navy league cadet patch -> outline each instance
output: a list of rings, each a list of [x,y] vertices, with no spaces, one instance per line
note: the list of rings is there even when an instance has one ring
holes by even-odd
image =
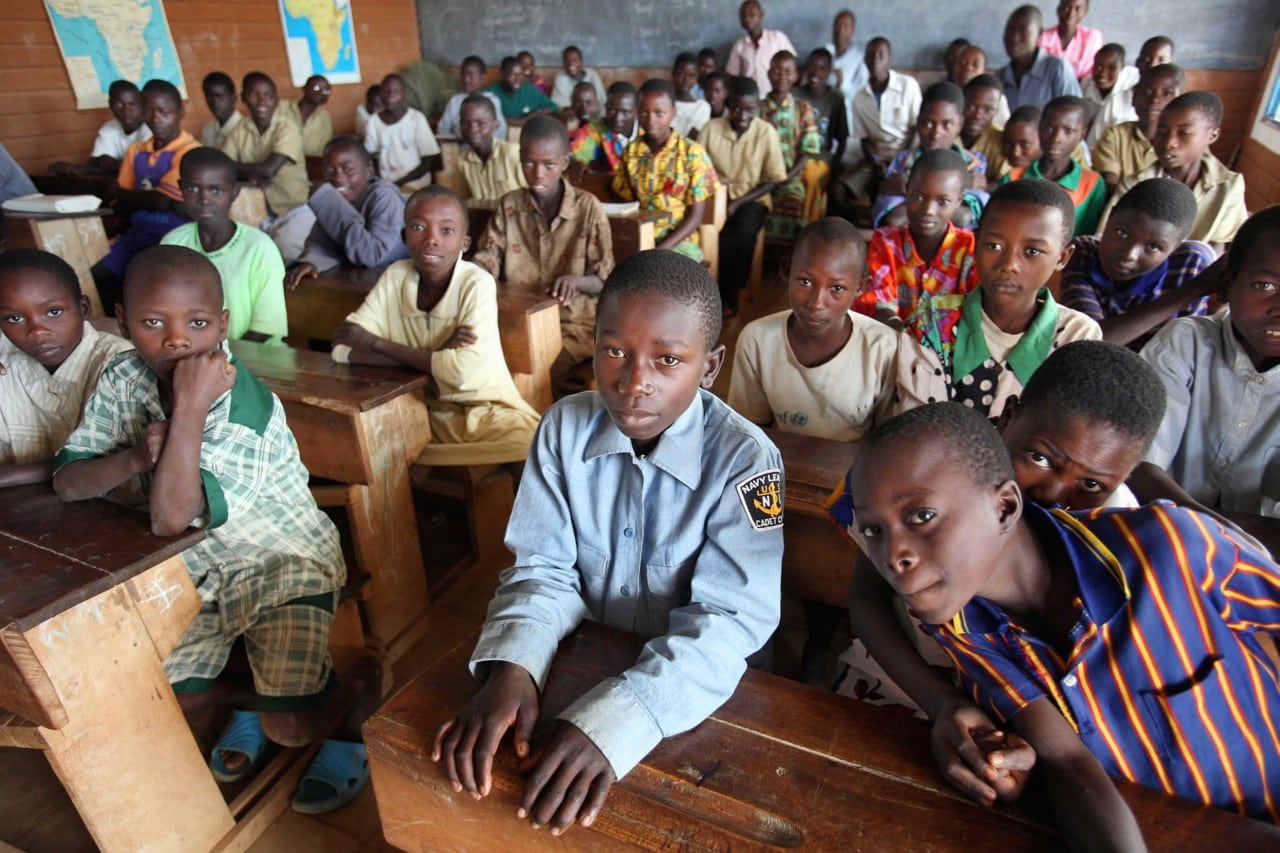
[[[736,488],[745,511],[753,529],[760,531],[783,527],[783,479],[780,470],[774,469],[757,474],[739,483]]]

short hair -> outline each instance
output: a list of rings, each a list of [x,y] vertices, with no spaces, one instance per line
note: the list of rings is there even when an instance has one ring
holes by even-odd
[[[1163,35],[1157,35],[1146,40],[1141,47],[1140,52],[1145,52],[1149,48],[1155,48],[1162,45],[1168,47],[1171,53],[1175,51],[1175,43],[1170,37]]]
[[[796,62],[796,55],[791,51],[783,49],[774,53],[770,59],[770,64],[780,59],[785,60],[791,60],[792,62]]]
[[[962,113],[964,109],[964,91],[954,83],[944,80],[929,86],[924,92],[921,103],[921,109],[931,103],[949,103]]]
[[[157,95],[167,97],[180,107],[183,105],[183,98],[177,87],[168,81],[159,79],[151,79],[145,83],[141,91],[144,96],[149,95]]]
[[[600,294],[597,312],[599,316],[608,301],[622,297],[640,294],[656,294],[694,310],[708,352],[714,349],[718,341],[722,325],[722,305],[718,287],[707,269],[700,263],[673,251],[654,249],[634,254],[619,263],[607,279]]]
[[[753,78],[746,76],[737,76],[731,78],[729,84],[729,100],[736,100],[747,97],[759,97],[759,88],[756,82]]]
[[[701,81],[705,94],[705,90],[710,82],[714,80],[723,83],[728,91],[734,78],[722,69],[717,69],[704,75]]]
[[[678,68],[683,65],[688,64],[697,64],[698,58],[694,53],[686,51],[678,54],[673,62],[673,70]]]
[[[390,80],[398,81],[402,87],[407,87],[404,78],[401,74],[392,72],[384,76],[381,82],[382,86],[385,86]]]
[[[1011,459],[998,431],[982,413],[961,403],[952,401],[931,403],[911,409],[877,426],[865,437],[863,455],[874,459],[876,451],[904,441],[916,452],[922,451],[926,441],[937,441],[943,450],[945,464],[954,465],[966,471],[978,486],[994,487],[1015,479]]]
[[[1064,95],[1053,98],[1045,104],[1041,112],[1041,120],[1047,120],[1051,112],[1073,110],[1080,112],[1082,119],[1086,121],[1090,116],[1089,103],[1082,97],[1070,95]]]
[[[1009,124],[1024,123],[1038,125],[1041,117],[1041,111],[1040,107],[1034,104],[1027,104],[1019,107],[1012,112],[1006,124],[1006,128]]]
[[[578,46],[574,45],[569,45],[564,48],[562,52],[562,57],[566,57],[569,53],[574,52],[578,53],[581,58],[582,52]],[[533,56],[530,54],[531,58]]]
[[[196,169],[213,167],[224,171],[229,177],[229,183],[235,185],[237,170],[235,161],[229,156],[218,148],[206,146],[191,148],[181,159],[179,167],[180,177],[184,180],[189,179]]]
[[[1280,205],[1272,205],[1253,214],[1237,231],[1227,254],[1227,277],[1229,282],[1235,280],[1240,274],[1245,260],[1260,241],[1269,246],[1280,242]]]
[[[715,50],[710,47],[705,47],[698,51],[697,57],[699,61],[705,58],[712,58],[718,60],[718,56]]]
[[[324,147],[322,155],[326,157],[334,150],[343,147],[348,147],[356,150],[362,162],[369,166],[373,163],[372,154],[365,148],[362,138],[352,135],[340,135],[332,138]]]
[[[539,115],[529,120],[522,129],[519,141],[520,148],[523,153],[527,143],[540,142],[550,140],[557,140],[564,151],[568,153],[569,147],[568,133],[564,124],[553,117],[546,115]]]
[[[231,77],[223,71],[213,71],[204,76],[202,83],[202,89],[207,89],[211,87],[223,87],[235,92],[235,86]]]
[[[527,57],[531,60],[536,62],[536,58],[534,56],[531,51],[525,50],[521,50],[517,55],[517,59],[522,62],[525,57]]]
[[[365,95],[366,100],[371,97],[381,97],[381,90],[382,88],[380,84],[373,84],[367,88]]]
[[[981,89],[992,89],[1003,92],[1003,85],[999,79],[994,75],[988,73],[984,73],[973,78],[964,86],[964,94],[968,96]]]
[[[500,74],[505,76],[508,71],[514,67],[520,64],[519,57],[509,55],[503,57],[500,63]]]
[[[606,91],[606,99],[618,95],[629,95],[635,97],[637,94],[637,90],[634,84],[625,80],[618,80],[611,84]]]
[[[1221,99],[1214,93],[1201,90],[1194,90],[1181,94],[1175,98],[1164,108],[1164,112],[1169,112],[1175,110],[1187,110],[1199,113],[1210,127],[1217,128],[1221,126],[1224,108]]]
[[[115,99],[119,93],[131,91],[136,94],[140,94],[139,88],[131,81],[120,79],[112,82],[109,87],[108,92],[109,99]]]
[[[487,95],[479,92],[467,96],[462,101],[459,108],[459,116],[462,110],[468,106],[481,106],[488,110],[495,121],[497,120],[497,110],[493,103]]]
[[[439,198],[445,198],[457,205],[464,221],[468,219],[468,210],[466,202],[457,192],[450,188],[439,184],[431,184],[415,191],[408,199],[405,204],[406,216],[409,209],[414,205],[421,201]]]
[[[1056,182],[1040,179],[1024,178],[1001,185],[992,193],[983,213],[982,220],[977,230],[981,232],[982,227],[997,207],[1004,204],[1017,203],[1058,210],[1062,217],[1062,246],[1065,247],[1071,241],[1075,223],[1075,207],[1068,193]]]
[[[646,81],[640,88],[638,92],[638,97],[642,98],[648,95],[655,94],[662,94],[668,97],[673,105],[675,104],[676,96],[674,85],[671,81],[658,78],[654,78]]]
[[[963,156],[952,148],[926,150],[917,158],[910,170],[910,178],[914,179],[917,174],[922,174],[926,172],[945,173],[951,172],[960,175],[962,182],[962,186],[967,182],[968,168]]]
[[[487,65],[485,61],[482,57],[475,55],[467,55],[462,61],[460,68],[465,67],[469,65],[474,66],[478,66],[482,73],[487,71]]]
[[[575,85],[571,91],[572,94],[576,94],[580,90],[589,90],[593,93],[595,93],[595,87],[593,83],[587,80],[583,80]]]
[[[866,48],[868,51],[874,44],[882,43],[887,47],[892,55],[892,46],[890,41],[887,37],[881,36],[876,36],[868,41]]]
[[[831,52],[824,47],[819,47],[812,50],[808,55],[808,60],[812,60],[816,58],[824,58],[829,62],[833,62],[834,58]]]
[[[270,76],[263,72],[259,71],[250,71],[243,76],[241,88],[242,92],[246,92],[253,83],[263,82],[271,86],[273,92],[276,88],[274,81]]]
[[[1184,68],[1173,63],[1168,63],[1150,67],[1140,73],[1139,82],[1146,81],[1157,75],[1169,74],[1173,75],[1177,88],[1181,89],[1185,84],[1186,77]]]
[[[0,252],[0,275],[30,270],[46,274],[55,280],[75,300],[79,300],[83,295],[79,279],[73,267],[65,260],[57,255],[43,250],[26,247],[19,247]]]
[[[803,248],[814,242],[838,246],[843,255],[851,255],[856,260],[858,277],[861,277],[865,263],[867,244],[860,231],[849,221],[841,217],[827,216],[814,221],[805,226],[796,237],[792,253],[794,257],[799,256]]]
[[[1009,21],[1016,17],[1030,17],[1036,25],[1043,28],[1043,16],[1041,10],[1035,5],[1026,4],[1018,7],[1009,15]]]
[[[1106,53],[1117,54],[1122,64],[1124,63],[1126,56],[1126,49],[1122,44],[1113,42],[1104,44],[1096,53],[1094,57]]]
[[[1105,424],[1118,432],[1139,442],[1143,453],[1149,448],[1162,423],[1166,406],[1165,386],[1151,365],[1135,352],[1119,344],[1098,340],[1081,340],[1066,344],[1053,351],[1027,381],[1019,398],[1019,410],[1026,411],[1034,408],[1058,422],[1074,416]]]
[[[1118,213],[1124,210],[1137,210],[1156,220],[1169,223],[1178,228],[1181,239],[1185,239],[1193,226],[1197,215],[1197,205],[1194,193],[1179,181],[1162,177],[1146,179],[1135,185],[1116,202],[1113,212]]]
[[[179,275],[187,279],[203,278],[215,290],[220,309],[223,298],[223,287],[218,269],[204,254],[183,246],[162,244],[145,249],[134,257],[126,268],[121,302],[127,309],[131,296],[145,279],[163,272]]]

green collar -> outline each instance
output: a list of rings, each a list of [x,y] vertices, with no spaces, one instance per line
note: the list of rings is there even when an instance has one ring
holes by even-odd
[[[1028,328],[1008,355],[1007,361],[1021,384],[1025,384],[1050,353],[1058,317],[1056,302],[1047,288],[1040,288],[1036,299],[1042,303]],[[966,296],[963,304],[961,321],[957,324],[951,378],[956,382],[968,375],[991,356],[982,329],[982,290],[980,286]]]

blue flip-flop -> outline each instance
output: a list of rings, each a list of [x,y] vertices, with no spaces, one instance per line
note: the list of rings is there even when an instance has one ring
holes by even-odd
[[[210,754],[209,768],[217,782],[230,783],[241,781],[253,772],[267,744],[267,737],[263,732],[257,711],[237,711],[232,711],[232,717]],[[228,768],[223,761],[221,755],[223,751],[241,754],[247,759],[244,764],[233,770]]]
[[[298,791],[292,801],[292,809],[303,814],[318,814],[336,810],[353,800],[367,784],[370,778],[366,748],[363,744],[333,740],[326,740],[300,782]]]

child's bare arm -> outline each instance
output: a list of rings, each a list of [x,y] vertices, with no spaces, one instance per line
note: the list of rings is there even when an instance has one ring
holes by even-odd
[[[1068,722],[1047,698],[1041,697],[1022,709],[1012,720],[1018,732],[1030,742],[1038,757],[1037,782],[1050,801],[1060,830],[1072,849],[1095,851],[1144,851],[1146,847],[1134,816],[1097,760],[1084,745]]]
[[[140,444],[103,457],[79,460],[68,463],[55,474],[52,481],[55,492],[64,501],[83,500],[103,496],[135,475],[153,470],[158,460],[167,435],[168,422],[155,422],[148,425],[146,440]]]
[[[706,204],[705,200],[699,200],[686,208],[685,215],[678,226],[671,231],[664,239],[657,244],[656,248],[663,249],[671,249],[692,235],[702,224]]]
[[[432,752],[433,762],[444,761],[446,773],[455,791],[467,790],[475,800],[485,796],[491,791],[493,758],[506,731],[512,728],[514,746],[518,756],[526,759],[539,710],[537,689],[528,671],[513,662],[493,662],[487,679],[479,691],[461,711],[438,728]]]
[[[1192,279],[1180,287],[1167,291],[1156,299],[1114,316],[1104,318],[1100,322],[1104,340],[1119,344],[1126,345],[1185,308],[1192,302],[1216,292],[1225,268],[1227,256],[1223,255]]]
[[[757,186],[747,193],[737,199],[729,202],[727,210],[728,215],[731,215],[747,203],[753,202],[776,189],[778,182],[768,181]]]
[[[439,171],[442,165],[442,161],[440,155],[432,155],[420,160],[419,165],[395,182],[399,186],[403,186],[416,180],[428,174],[433,171]]]
[[[43,482],[47,482],[51,479],[53,467],[53,459],[41,459],[22,463],[0,466],[0,488]]]
[[[333,344],[351,347],[349,358],[351,363],[381,366],[404,365],[432,376],[432,351],[404,345],[374,334],[354,323],[347,322],[340,325],[333,337]],[[444,347],[474,344],[474,336],[466,338],[471,330],[461,325]]]

